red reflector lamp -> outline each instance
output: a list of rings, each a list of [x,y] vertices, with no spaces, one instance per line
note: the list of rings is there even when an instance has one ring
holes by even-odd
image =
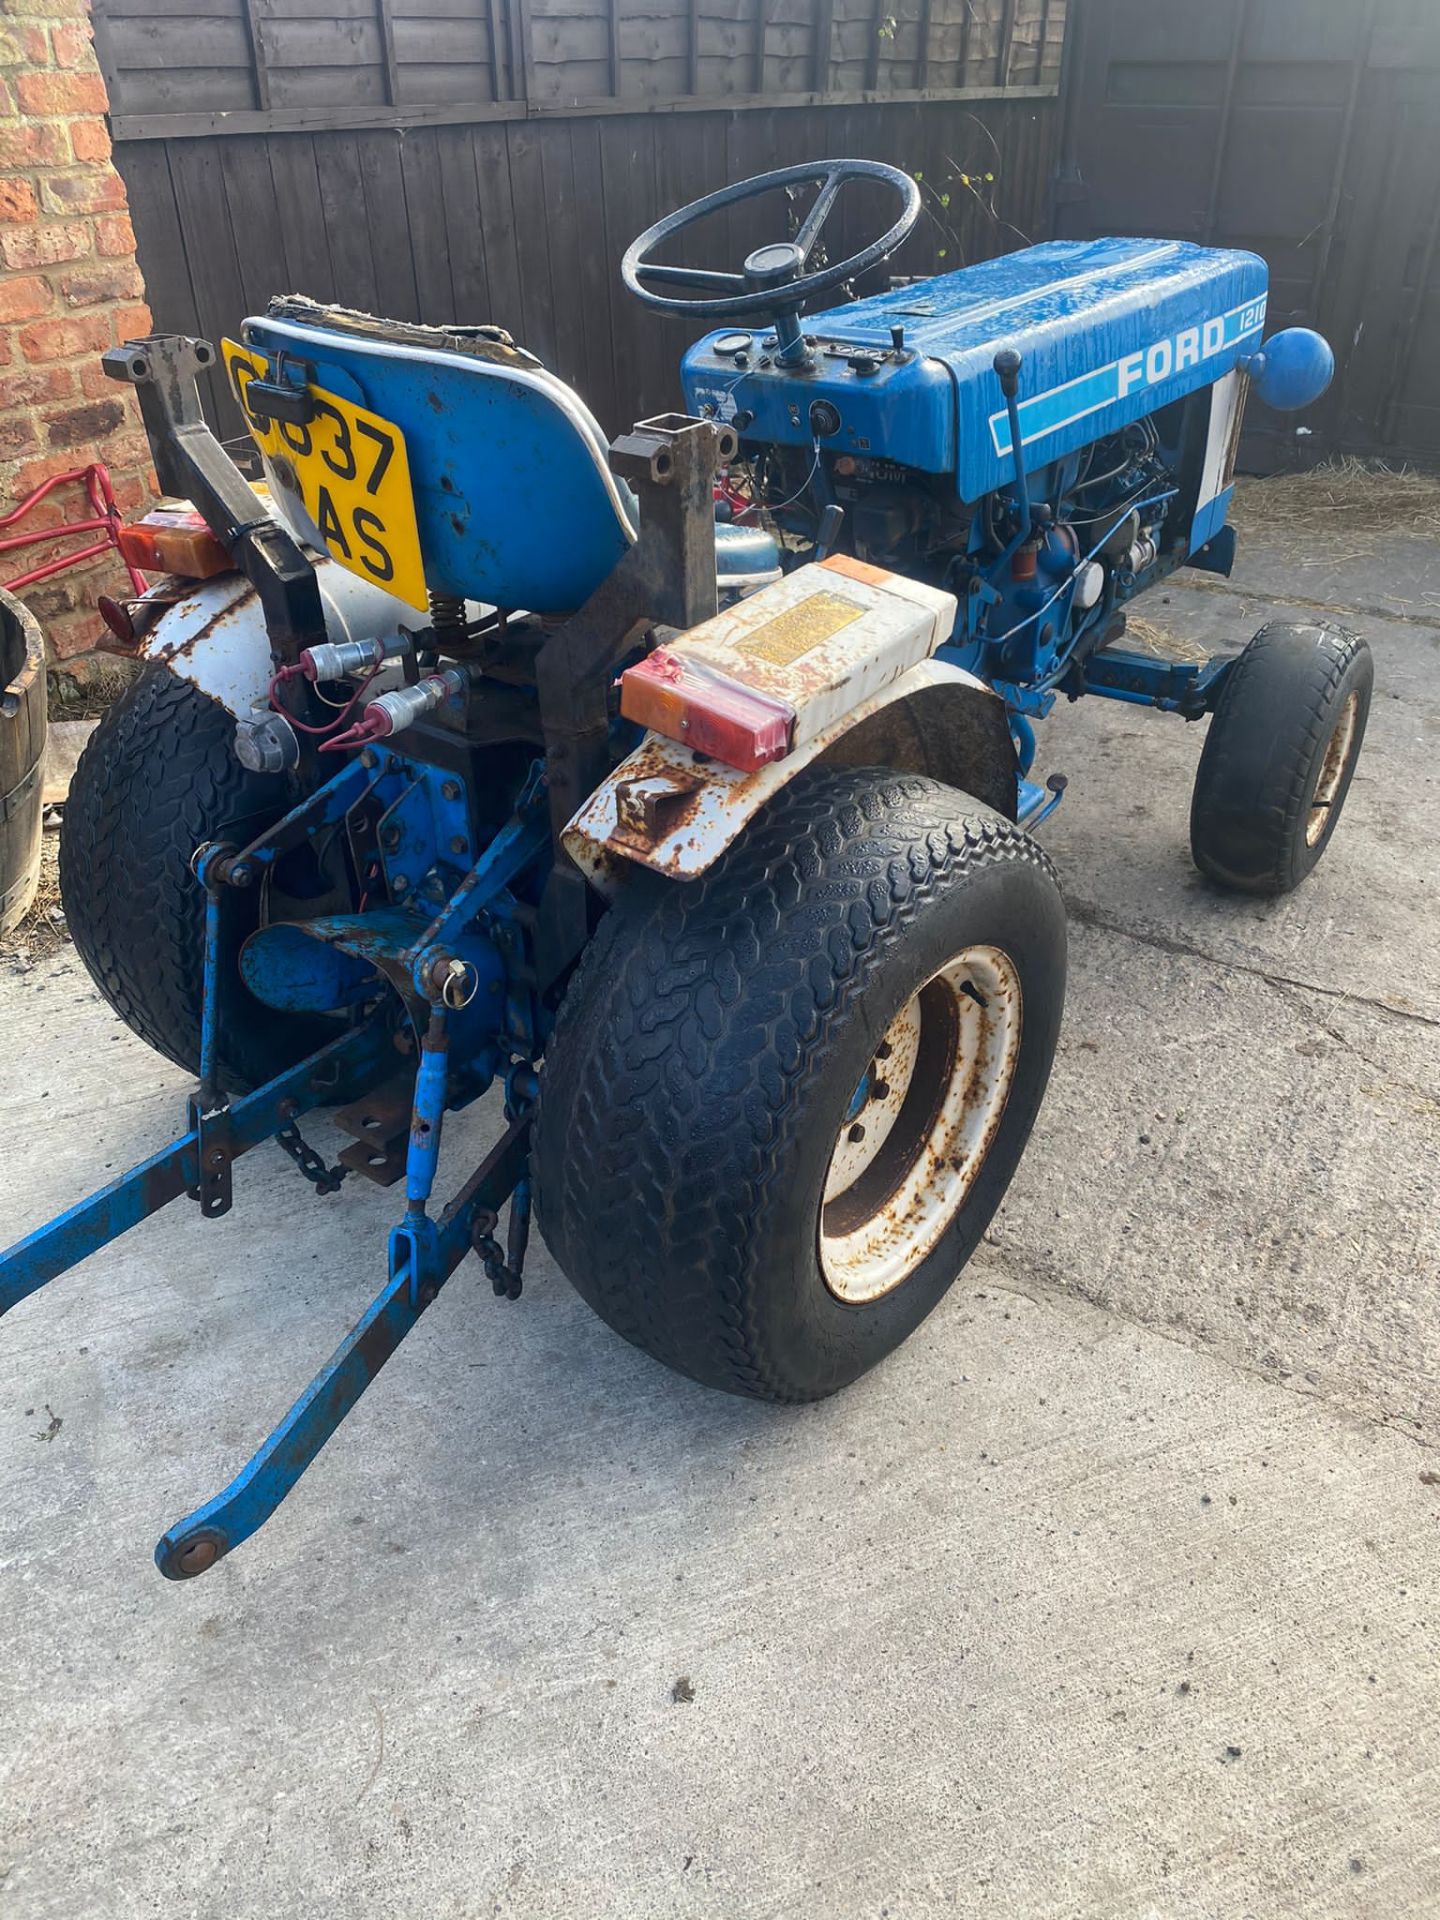
[[[750,773],[788,753],[795,717],[793,707],[661,647],[621,676],[621,712],[626,718],[737,769]]]
[[[188,507],[159,507],[121,528],[117,541],[122,555],[132,565],[147,573],[174,574],[193,579],[206,579],[230,569],[233,561],[198,511]]]
[[[97,609],[110,633],[123,644],[131,645],[136,638],[133,619],[127,607],[108,595],[99,595],[96,603]]]

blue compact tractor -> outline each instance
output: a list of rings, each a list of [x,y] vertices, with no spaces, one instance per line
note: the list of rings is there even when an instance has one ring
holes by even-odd
[[[1059,698],[1095,694],[1209,722],[1190,814],[1195,861],[1220,886],[1276,895],[1302,880],[1335,832],[1365,729],[1373,669],[1365,643],[1325,623],[1265,627],[1238,655],[1174,661],[1125,646],[1129,603],[1180,567],[1230,571],[1232,466],[1247,392],[1297,408],[1323,391],[1332,363],[1323,340],[1293,329],[1265,341],[1266,269],[1254,256],[1150,239],[1048,244],[831,308],[823,302],[897,249],[921,210],[909,176],[864,160],[771,172],[706,197],[642,234],[621,269],[639,301],[714,326],[684,357],[685,412],[642,421],[609,445],[579,396],[496,326],[401,324],[289,295],[245,323],[223,362],[256,444],[264,482],[245,479],[201,418],[195,377],[216,358],[207,342],[160,334],[106,354],[107,372],[136,389],[168,505],[124,536],[156,584],[106,617],[145,669],[99,726],[75,776],[61,849],[64,902],[77,948],[115,1011],[198,1082],[179,1139],[0,1257],[1,1312],[180,1196],[224,1216],[238,1157],[275,1140],[320,1196],[353,1179],[404,1184],[383,1289],[235,1481],[163,1535],[156,1560],[171,1579],[200,1575],[264,1522],[470,1251],[500,1297],[518,1296],[532,1213],[576,1290],[627,1340],[715,1388],[792,1403],[835,1392],[897,1347],[949,1289],[1008,1187],[1044,1095],[1063,1007],[1066,924],[1051,865],[1029,834],[1061,797],[1030,780],[1035,725]],[[693,224],[784,188],[789,232],[726,270],[674,258]],[[495,1144],[442,1207],[434,1199],[445,1118],[495,1088],[504,1107]],[[850,183],[896,216],[869,246],[831,262],[823,238]],[[298,1128],[317,1108],[346,1144],[333,1165]]]

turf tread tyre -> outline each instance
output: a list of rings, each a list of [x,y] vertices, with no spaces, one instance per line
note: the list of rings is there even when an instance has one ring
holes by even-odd
[[[931,779],[879,770],[810,769],[782,789],[713,868],[691,883],[648,880],[606,915],[567,991],[543,1069],[534,1161],[539,1222],[553,1253],[581,1295],[620,1335],[682,1373],[736,1394],[796,1403],[834,1391],[900,1343],[944,1293],[995,1209],[1027,1139],[1048,1075],[1063,994],[1065,916],[1048,859],[1012,822]],[[1026,910],[1035,913],[1059,978],[1050,1009],[1036,1000],[1030,1082],[1017,1078],[994,1146],[960,1215],[966,1247],[916,1293],[921,1278],[946,1254],[949,1237],[894,1294],[864,1306],[834,1306],[844,1349],[796,1356],[767,1327],[764,1272],[752,1245],[763,1220],[783,1215],[805,1107],[839,1047],[874,1044],[875,1032],[856,1033],[857,1002],[942,893],[970,877],[1004,869],[1026,874]]]
[[[245,770],[233,754],[234,721],[228,712],[182,677],[153,666],[142,673],[101,718],[77,764],[65,812],[60,847],[60,879],[67,929],[103,997],[140,1038],[190,1073],[198,1071],[205,897],[190,868],[191,855],[205,840],[257,832],[289,804],[284,781]],[[317,1024],[263,1009],[232,974],[222,1008],[220,1069],[223,1084],[238,1091],[262,1082],[319,1042]],[[226,944],[232,954],[258,921],[259,898],[232,892],[226,896]]]
[[[1256,633],[1228,674],[1209,725],[1193,789],[1190,824],[1192,855],[1200,872],[1227,889],[1272,896],[1291,891],[1315,866],[1336,829],[1362,743],[1373,683],[1373,660],[1365,640],[1328,621],[1269,623]],[[1324,829],[1313,845],[1307,842],[1306,825],[1324,754],[1342,708],[1352,691],[1359,693],[1357,729],[1350,760]]]

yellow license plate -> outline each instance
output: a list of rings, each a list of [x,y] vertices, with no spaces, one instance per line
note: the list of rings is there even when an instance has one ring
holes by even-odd
[[[254,440],[275,465],[282,482],[289,468],[306,509],[334,561],[423,611],[428,604],[405,442],[399,427],[335,394],[312,384],[307,389],[314,403],[312,419],[304,425],[277,421],[247,399],[250,380],[267,377],[267,361],[231,340],[223,341],[223,353],[231,384]]]

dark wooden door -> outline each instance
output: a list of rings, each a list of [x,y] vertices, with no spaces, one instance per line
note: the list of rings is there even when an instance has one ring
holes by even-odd
[[[1084,0],[1073,17],[1056,230],[1071,238],[1119,233],[1176,237],[1258,251],[1271,266],[1270,330],[1301,323],[1323,331],[1336,350],[1338,377],[1325,401],[1299,421],[1252,406],[1245,446],[1246,463],[1273,468],[1344,450],[1440,464],[1440,26],[1438,0],[1119,0]]]

